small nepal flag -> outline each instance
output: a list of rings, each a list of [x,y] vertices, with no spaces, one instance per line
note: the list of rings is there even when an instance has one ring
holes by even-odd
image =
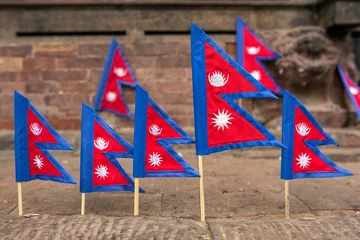
[[[15,148],[15,156],[16,182],[25,182],[38,179],[72,184],[76,184],[76,182],[65,170],[47,150],[74,150],[52,127],[47,121],[32,104],[30,101],[19,93],[15,91],[14,96]]]
[[[119,163],[116,158],[133,158],[133,148],[122,138],[90,107],[83,103],[82,108],[81,150],[80,177],[80,192],[84,193],[95,192],[126,191],[134,192],[134,183],[130,176],[126,173]],[[140,192],[144,192],[141,188]]]
[[[282,149],[281,166],[281,179],[286,180],[304,178],[325,178],[347,176],[351,176],[353,174],[339,167],[318,150],[317,146],[332,144],[338,146],[334,139],[329,136],[321,127],[319,124],[301,102],[292,95],[284,90],[283,99],[282,134],[282,139],[283,143],[287,149]]]
[[[265,88],[253,77],[228,55],[204,32],[193,23],[191,26],[191,48],[193,89],[194,107],[194,114],[196,141],[196,151],[198,155],[205,155],[226,150],[245,147],[262,146],[270,146],[283,147],[268,130],[249,114],[237,105],[235,98],[271,98],[276,99],[278,98]]]
[[[262,63],[262,61],[273,60],[273,61],[281,57],[280,55],[271,49],[260,40],[250,29],[242,19],[238,17],[237,20],[236,42],[237,48],[236,56],[237,58],[237,62],[267,89],[277,94],[282,94],[282,90]]]
[[[343,70],[340,66],[338,63],[337,68],[341,79],[348,94],[355,109],[359,120],[360,118],[360,89],[357,85]]]
[[[135,87],[137,81],[130,66],[127,61],[127,60],[118,43],[113,39],[110,45],[108,55],[106,60],[101,78],[95,98],[94,105],[94,109],[97,111],[102,111],[100,110],[111,112],[119,116],[126,117],[132,119],[131,113],[125,101],[124,96],[122,90],[122,86]]]
[[[152,100],[144,89],[137,85],[136,90],[135,120],[134,141],[134,156],[133,175],[135,178],[154,177],[199,177],[199,174],[189,165],[183,160],[181,156],[170,147],[170,144],[185,144],[194,143],[194,140],[183,131],[179,125],[173,120]]]

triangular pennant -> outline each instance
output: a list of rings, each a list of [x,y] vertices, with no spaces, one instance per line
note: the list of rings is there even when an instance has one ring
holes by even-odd
[[[134,192],[134,183],[130,176],[126,173],[119,163],[116,158],[133,158],[133,148],[110,127],[95,111],[85,104],[83,102],[82,109],[82,124],[81,147],[81,160],[80,189],[81,193],[92,192],[129,191]],[[144,192],[141,188],[140,192]]]
[[[341,78],[345,88],[352,102],[357,114],[359,120],[360,118],[360,89],[356,83],[346,74],[340,66],[338,63],[337,67],[340,77]]]
[[[98,88],[94,103],[94,108],[97,112],[102,110],[111,112],[120,116],[131,118],[131,114],[129,109],[125,101],[122,91],[122,85],[133,87],[135,87],[136,83],[136,79],[130,66],[128,63],[126,58],[117,42],[113,39],[111,43],[106,61],[104,67],[101,79]]]
[[[134,167],[133,174],[135,178],[154,177],[199,177],[199,174],[189,165],[168,145],[173,144],[185,144],[194,143],[194,141],[151,99],[146,91],[138,85],[136,91],[135,122],[134,145]]]
[[[191,45],[192,63],[193,83],[194,105],[196,144],[196,151],[198,155],[204,155],[216,152],[237,148],[257,146],[272,146],[283,147],[269,131],[264,128],[261,124],[245,111],[239,107],[234,100],[237,98],[277,98],[232,59],[204,32],[193,23],[191,26]]]
[[[310,178],[323,178],[347,176],[353,175],[353,174],[341,168],[329,159],[317,149],[317,146],[330,144],[337,145],[337,143],[324,131],[316,120],[299,100],[286,91],[284,91],[283,100],[282,135],[283,143],[287,149],[282,149],[281,166],[281,179],[287,179]]]
[[[238,17],[237,20],[237,30],[236,34],[237,42],[237,52],[236,54],[238,63],[266,88],[273,92],[278,94],[282,94],[282,89],[278,85],[261,61],[266,60],[275,60],[282,57],[280,55],[271,49],[260,40],[251,30],[242,19]]]
[[[65,170],[47,150],[73,150],[71,146],[56,132],[46,120],[26,98],[16,91],[14,93],[14,105],[15,139],[15,151],[16,181],[19,182],[25,182],[37,179],[76,184],[76,182]]]

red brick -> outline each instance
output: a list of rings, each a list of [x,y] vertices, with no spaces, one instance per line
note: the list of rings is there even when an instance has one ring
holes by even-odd
[[[39,46],[35,46],[34,52],[36,57],[37,56],[54,57],[64,57],[75,56],[76,54],[76,45],[37,45]]]
[[[57,59],[56,64],[56,68],[61,69],[81,68],[102,68],[104,64],[104,58],[96,57],[86,57],[84,58],[65,58]]]
[[[191,58],[187,56],[173,56],[169,57],[161,57],[157,58],[157,66],[160,67],[166,68],[167,67],[186,68],[190,68],[191,66]]]
[[[38,81],[42,80],[42,75],[40,71],[37,71],[27,70],[25,71],[19,72],[19,80],[24,81]]]
[[[48,117],[47,119],[48,121],[54,129],[73,129],[77,130],[81,129],[81,119],[79,118],[64,118]]]
[[[23,60],[22,58],[8,57],[2,57],[4,58],[0,58],[0,71],[19,70],[21,70],[23,66]]]
[[[89,78],[90,82],[93,82],[90,84],[98,83],[100,80],[102,74],[102,70],[97,70],[91,69],[89,74]]]
[[[179,56],[179,55],[190,56],[191,54],[191,52],[190,43],[184,44],[179,44],[181,43],[177,44],[176,51],[176,55]]]
[[[16,90],[22,92],[25,90],[25,84],[22,82],[17,81],[15,82],[3,82],[0,86],[0,93],[6,95],[13,95],[14,90]],[[8,104],[8,102],[2,101],[1,104]],[[13,101],[12,99],[11,102]]]
[[[9,92],[11,93],[3,94],[4,93],[0,94],[0,104],[1,102],[0,106],[8,106],[13,104],[13,92]]]
[[[191,107],[192,107],[193,98],[192,97],[192,92],[178,91],[177,93],[173,93],[161,92],[161,94],[159,94],[159,92],[155,89],[151,91],[149,89],[150,97],[151,95],[153,99],[160,104],[162,103],[171,104],[185,104]]]
[[[30,45],[17,45],[15,46],[0,46],[0,56],[4,56],[21,57],[30,56],[32,53],[32,46]]]
[[[187,77],[187,72],[185,68],[135,68],[134,71],[137,78],[137,79],[145,81],[146,80],[150,80],[146,82],[148,83],[152,83],[154,81],[159,82],[157,81],[164,82],[178,82],[191,81],[191,75]]]
[[[0,81],[3,82],[11,82],[15,81],[19,79],[19,72],[0,72]]]
[[[84,70],[68,70],[70,71],[64,70],[47,70],[49,71],[44,71],[42,75],[44,80],[49,80],[66,81],[81,80],[85,80],[87,77],[87,72]]]
[[[14,129],[14,122],[12,118],[10,119],[0,119],[0,130]]]
[[[30,70],[47,69],[54,69],[55,67],[55,59],[53,58],[41,57],[37,57],[39,58],[25,58],[23,62],[23,68],[26,70]]]
[[[226,43],[226,52],[234,59],[236,59],[236,43]]]
[[[25,86],[25,92],[28,93],[56,93],[58,89],[58,83],[53,81],[26,81]]]
[[[128,60],[131,67],[131,68],[135,69],[138,68],[155,68],[156,66],[156,57],[149,57],[137,56],[139,57],[131,56],[133,57],[129,57]]]
[[[59,82],[58,86],[58,90],[59,92],[70,93],[79,93],[80,90],[83,93],[95,93],[97,89],[97,84],[91,83],[87,81],[74,81],[70,83],[68,82]]]
[[[94,45],[96,44],[83,44],[78,46],[78,54],[81,56],[97,56],[104,57],[107,55],[108,51],[109,45],[101,44]]]
[[[69,109],[74,107],[75,106],[80,106],[81,108],[81,103],[83,102],[87,102],[89,98],[88,94],[81,93],[75,94],[68,94],[70,93],[64,94],[49,94],[45,95],[44,100],[46,105],[50,106],[53,105],[63,109]],[[80,117],[80,113],[79,111],[79,115]]]
[[[157,44],[150,43],[146,44],[127,44],[124,46],[122,46],[125,55],[128,56],[150,56],[169,55],[175,55],[176,53],[176,44],[174,43],[165,43]]]

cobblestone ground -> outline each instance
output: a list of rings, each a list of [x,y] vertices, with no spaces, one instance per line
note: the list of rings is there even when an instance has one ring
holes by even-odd
[[[0,239],[50,239],[54,240],[59,239],[257,239],[271,240],[294,239],[335,239],[350,240],[360,239],[360,212],[355,212],[337,211],[336,213],[330,212],[313,217],[303,217],[299,216],[295,219],[286,220],[282,218],[274,219],[258,219],[252,220],[244,219],[240,220],[228,219],[210,219],[205,224],[195,220],[175,218],[133,217],[116,217],[95,215],[79,216],[51,216],[47,215],[35,216],[29,218],[9,216],[1,216],[0,223]]]
[[[33,181],[23,184],[23,201],[25,214],[38,214],[38,216],[18,217],[16,184],[14,177],[14,164],[13,153],[1,151],[0,156],[0,239],[112,239],[262,239],[266,240],[299,239],[340,239],[360,239],[360,163],[356,161],[352,162],[339,162],[340,166],[353,172],[355,176],[342,178],[294,180],[290,182],[290,200],[291,220],[284,220],[284,182],[279,179],[280,170],[279,151],[273,159],[253,159],[245,150],[243,156],[235,156],[227,153],[208,156],[204,157],[204,167],[206,223],[199,222],[199,187],[197,179],[141,179],[140,186],[147,192],[140,195],[140,217],[133,217],[133,193],[98,193],[86,194],[86,216],[80,216],[80,200],[79,185],[72,185],[43,181]],[[76,180],[79,180],[79,156],[58,154],[56,157]],[[195,153],[179,149],[187,161],[196,169],[196,158]],[[131,176],[132,163],[130,159],[119,159],[122,165]],[[264,150],[263,154],[269,154]]]

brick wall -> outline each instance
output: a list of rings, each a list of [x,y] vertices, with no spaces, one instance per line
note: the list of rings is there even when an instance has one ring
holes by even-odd
[[[81,108],[82,102],[92,105],[95,94],[108,48],[109,39],[100,44],[85,43],[63,44],[13,44],[0,46],[0,77],[1,81],[0,92],[0,127],[5,128],[13,128],[13,91],[16,90],[28,97],[39,110],[45,115],[55,128],[80,128]],[[122,47],[140,84],[147,89],[155,100],[180,124],[184,126],[192,125],[192,104],[191,65],[189,43],[175,43],[123,44]],[[125,97],[133,113],[135,91],[131,88],[124,87]],[[110,114],[101,114],[111,121],[128,126],[133,124],[126,120],[119,121],[117,117]]]
[[[214,6],[204,1],[200,3],[183,1],[175,6],[169,1],[164,5],[159,3],[152,5],[145,1],[132,1],[122,5],[116,1],[109,1],[115,4],[101,7],[94,5],[85,6],[88,1],[79,1],[85,5],[72,5],[67,1],[56,0],[60,5],[43,5],[35,0],[24,0],[14,4],[2,2],[4,6],[0,15],[0,129],[13,129],[13,91],[16,90],[28,97],[56,129],[80,129],[81,119],[81,102],[92,105],[111,37],[109,32],[125,32],[116,37],[129,61],[140,84],[147,89],[155,101],[183,127],[193,126],[193,117],[189,26],[192,20],[207,31],[213,31],[211,36],[223,48],[234,56],[235,50],[235,18],[240,15],[272,47],[287,32],[292,30],[306,34],[301,27],[318,25],[317,8],[311,5],[318,1],[314,0],[284,1],[246,1],[238,2],[228,1],[222,6]],[[118,127],[133,127],[133,121],[117,117],[109,113],[100,114],[112,125]],[[133,113],[134,107],[134,89],[124,87],[124,95]],[[80,35],[60,37],[46,36],[46,33],[62,33]],[[243,102],[243,106],[262,111],[256,104]],[[340,39],[338,45],[347,45],[348,41]],[[280,53],[284,44],[278,44]],[[294,41],[289,33],[289,42]],[[270,109],[273,115],[280,114]],[[31,7],[23,5],[31,2]],[[260,7],[259,2],[267,3]],[[270,121],[263,117],[262,122]],[[146,34],[150,31],[156,34]],[[271,115],[267,110],[266,115]]]

